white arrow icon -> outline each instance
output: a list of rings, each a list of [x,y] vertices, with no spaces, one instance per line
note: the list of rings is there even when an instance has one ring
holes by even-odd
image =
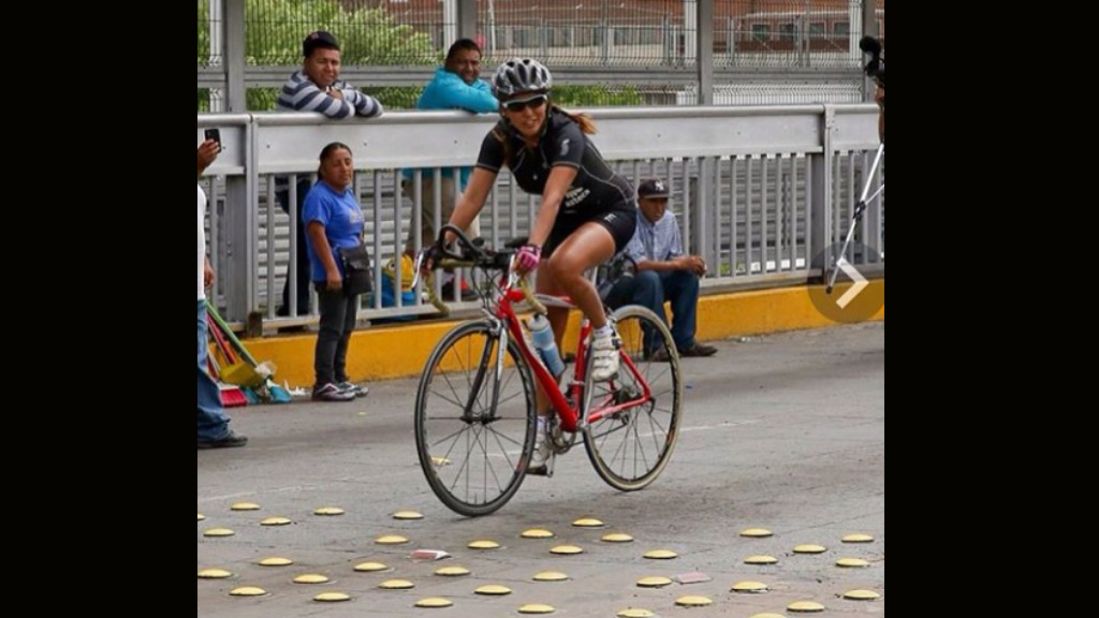
[[[855,282],[853,286],[846,291],[835,303],[842,309],[845,308],[868,285],[867,279],[862,276],[854,267],[847,262],[844,257],[840,257],[837,261],[837,267],[845,273],[851,280]]]

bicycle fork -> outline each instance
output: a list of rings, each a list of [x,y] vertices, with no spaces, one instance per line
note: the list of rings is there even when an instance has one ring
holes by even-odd
[[[484,413],[481,417],[482,424],[487,424],[495,420],[499,392],[504,364],[504,359],[509,341],[507,329],[504,323],[494,318],[490,318],[493,326],[494,335],[487,339],[471,387],[468,399],[463,409],[462,420],[467,423],[472,423],[476,418],[475,407],[477,403],[478,396],[490,370],[493,375],[492,392]],[[494,341],[497,342],[495,360],[491,357]]]

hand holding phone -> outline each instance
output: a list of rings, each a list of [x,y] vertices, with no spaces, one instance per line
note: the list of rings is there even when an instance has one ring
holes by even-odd
[[[212,136],[211,130],[207,130],[205,134],[205,140],[197,147],[197,163],[198,175],[201,176],[203,172],[218,156],[221,150],[221,146],[218,140],[217,130],[215,128]]]
[[[222,145],[220,137],[220,130],[217,128],[212,128],[210,129],[205,129],[204,134],[204,138],[207,140],[212,140],[218,143],[219,152],[225,149]]]

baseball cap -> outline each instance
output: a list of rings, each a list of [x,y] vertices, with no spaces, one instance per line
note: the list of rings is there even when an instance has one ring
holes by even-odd
[[[655,179],[645,179],[640,185],[638,189],[638,194],[639,198],[667,199],[669,196],[668,186],[661,180]]]

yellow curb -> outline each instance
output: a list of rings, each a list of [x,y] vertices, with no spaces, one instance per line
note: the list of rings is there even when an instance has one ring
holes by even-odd
[[[836,325],[813,307],[809,290],[821,286],[788,287],[717,294],[699,297],[696,339],[706,341],[745,335],[763,334]],[[360,329],[354,332],[350,341],[346,370],[351,381],[359,382],[419,375],[430,352],[443,335],[460,321],[449,320]],[[313,358],[317,335],[309,334],[249,339],[243,342],[255,358],[272,361],[279,369],[275,381],[293,386],[307,387],[313,384]],[[574,350],[579,332],[580,314],[575,310],[570,313],[562,350]],[[868,290],[883,295],[884,279],[870,279]],[[870,321],[883,321],[885,312],[883,306]]]

